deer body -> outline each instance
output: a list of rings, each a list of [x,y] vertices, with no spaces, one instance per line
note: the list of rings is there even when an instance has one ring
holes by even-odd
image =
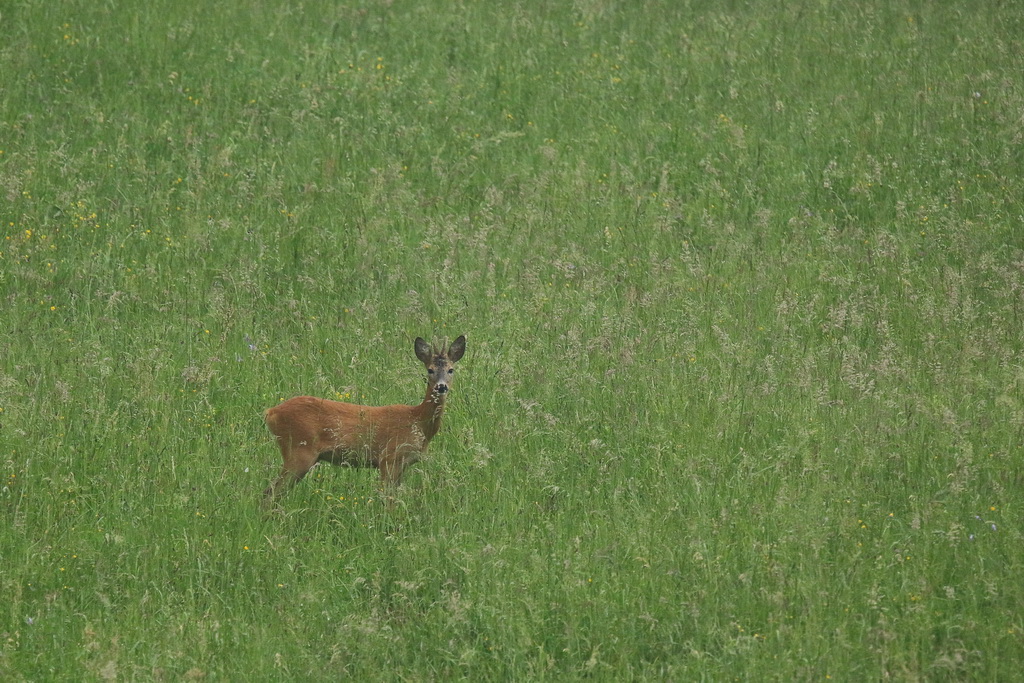
[[[431,348],[421,337],[415,341],[416,356],[425,364],[428,374],[428,385],[423,401],[418,405],[365,406],[306,396],[295,397],[267,410],[263,418],[281,450],[283,464],[279,476],[264,492],[265,503],[275,501],[297,483],[320,461],[347,466],[378,468],[384,485],[398,485],[406,467],[418,461],[439,429],[456,362],[461,358],[465,350],[465,336],[459,336],[447,350]]]

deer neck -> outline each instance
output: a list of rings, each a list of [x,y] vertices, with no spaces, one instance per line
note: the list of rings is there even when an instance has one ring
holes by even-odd
[[[429,442],[439,429],[444,411],[446,394],[436,394],[428,389],[422,402],[413,409],[416,414],[417,421],[421,428],[425,438]]]

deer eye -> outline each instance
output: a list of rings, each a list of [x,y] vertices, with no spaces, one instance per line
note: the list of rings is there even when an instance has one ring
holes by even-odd
[[[433,368],[428,368],[427,370],[428,374],[434,375],[435,371]]]
[[[454,369],[453,368],[449,368],[448,370],[448,374],[450,375],[454,373]]]

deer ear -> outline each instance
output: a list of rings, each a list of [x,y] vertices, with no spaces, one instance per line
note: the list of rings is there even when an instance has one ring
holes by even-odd
[[[417,337],[414,344],[415,352],[418,359],[428,366],[432,361],[431,349],[428,343],[424,339]]]
[[[449,360],[453,363],[459,361],[464,354],[466,341],[465,336],[461,335],[450,345],[447,355]]]

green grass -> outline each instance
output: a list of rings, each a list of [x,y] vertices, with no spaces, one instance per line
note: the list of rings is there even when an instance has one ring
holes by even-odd
[[[1024,148],[1021,131],[1024,16],[1018,3],[976,6],[911,2],[435,2],[143,4],[23,1],[0,10],[0,281],[5,323],[0,329],[0,678],[7,680],[445,680],[1014,680],[1024,659],[1022,515],[1024,474]],[[261,516],[258,497],[280,465],[260,411],[301,392],[374,404],[417,401],[423,391],[413,338],[469,338],[442,432],[387,508],[372,471],[319,468],[283,501],[284,515]]]

